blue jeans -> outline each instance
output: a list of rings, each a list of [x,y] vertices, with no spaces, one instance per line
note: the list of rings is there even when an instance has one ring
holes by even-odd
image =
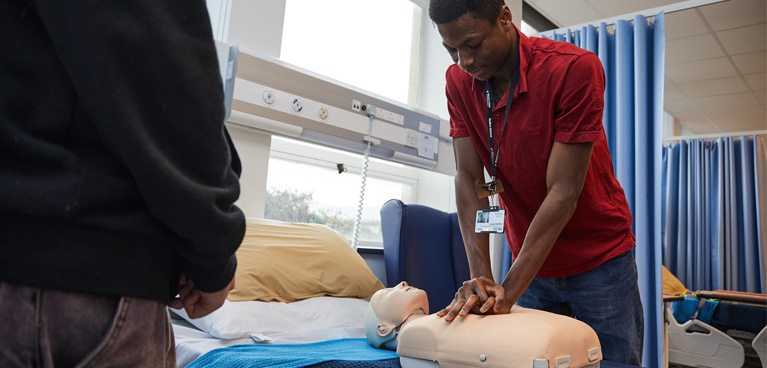
[[[571,316],[587,324],[595,330],[599,339],[604,359],[613,362],[641,366],[644,327],[643,313],[637,280],[637,267],[632,252],[628,251],[591,270],[573,276],[558,278],[536,278],[517,303],[521,306]]]

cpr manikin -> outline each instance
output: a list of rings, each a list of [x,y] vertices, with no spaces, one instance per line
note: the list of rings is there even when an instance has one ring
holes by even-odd
[[[402,368],[439,367],[530,367],[535,368],[558,367],[598,367],[602,358],[600,345],[596,333],[585,323],[566,316],[514,306],[509,314],[497,315],[481,315],[471,314],[448,322],[435,315],[429,315],[427,294],[403,282],[396,286],[380,290],[372,296],[365,318],[366,337],[374,347],[395,350],[400,356]]]

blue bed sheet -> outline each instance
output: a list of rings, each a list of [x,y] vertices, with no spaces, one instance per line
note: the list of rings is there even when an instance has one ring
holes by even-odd
[[[317,368],[400,368],[399,357],[396,353],[392,351],[372,348],[366,339],[342,339],[309,344],[263,345],[258,344],[236,345],[211,351],[191,363],[188,367],[192,368],[205,367],[252,368],[263,368],[267,367],[282,368],[312,367]],[[634,368],[636,367],[602,360],[601,368]]]
[[[210,351],[190,364],[190,368],[200,367],[263,368],[261,367],[288,368],[305,367],[331,361],[351,361],[360,362],[389,360],[398,358],[397,354],[392,351],[373,348],[365,338],[357,339],[343,339],[305,344],[263,345],[258,344],[236,345]]]

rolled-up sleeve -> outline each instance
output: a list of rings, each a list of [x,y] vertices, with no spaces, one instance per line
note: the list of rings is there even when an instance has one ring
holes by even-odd
[[[555,111],[555,141],[563,143],[571,143],[594,142],[604,138],[602,121],[604,105],[605,77],[601,62],[595,54],[590,53],[582,55],[575,59],[568,69],[561,85],[561,97]]]

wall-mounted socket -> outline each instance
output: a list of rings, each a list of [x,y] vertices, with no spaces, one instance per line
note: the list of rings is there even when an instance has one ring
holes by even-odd
[[[362,105],[360,101],[356,100],[352,100],[352,110],[355,111],[360,112],[361,110]]]
[[[406,141],[405,146],[407,147],[414,148],[418,148],[418,132],[414,130],[410,129],[406,129]]]
[[[264,105],[269,106],[273,105],[275,101],[275,97],[273,91],[270,89],[264,89],[262,93],[262,101]]]
[[[299,98],[295,97],[293,97],[290,101],[290,109],[293,113],[300,114],[303,110],[303,104]]]

